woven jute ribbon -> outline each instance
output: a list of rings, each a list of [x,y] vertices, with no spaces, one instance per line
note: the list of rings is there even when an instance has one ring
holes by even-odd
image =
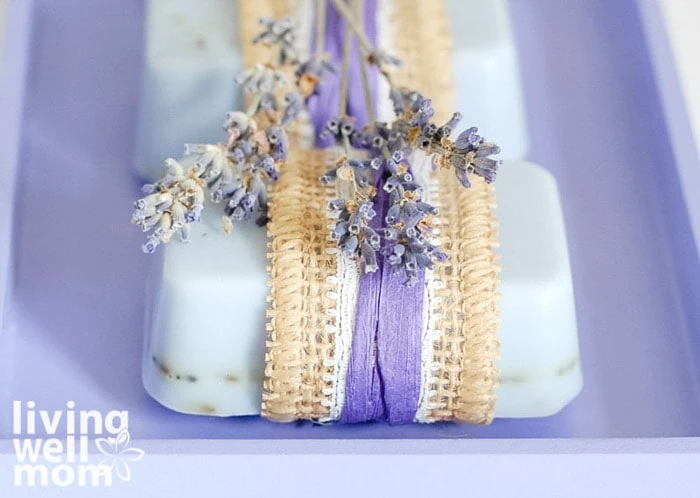
[[[351,318],[346,311],[355,305],[352,288],[343,282],[356,280],[359,271],[355,263],[338,254],[335,243],[329,240],[327,201],[335,196],[335,192],[317,181],[335,157],[333,150],[294,149],[272,193],[268,231],[269,286],[265,377],[263,389],[262,416],[281,422],[297,420],[337,421],[343,393]],[[457,421],[476,424],[490,423],[493,419],[499,373],[495,365],[499,352],[498,265],[494,191],[480,178],[472,178],[472,188],[463,189],[450,171],[441,171],[430,180],[430,201],[439,207],[440,246],[450,259],[425,275],[422,393],[416,417],[416,422]],[[444,0],[378,0],[389,46],[383,46],[405,62],[394,78],[397,84],[409,86],[432,98],[437,121],[445,121],[452,110],[453,84],[451,69],[452,44]],[[252,38],[259,17],[292,15],[302,9],[304,0],[242,0],[241,5],[241,31],[244,37]],[[245,62],[255,63],[258,47],[246,48]]]

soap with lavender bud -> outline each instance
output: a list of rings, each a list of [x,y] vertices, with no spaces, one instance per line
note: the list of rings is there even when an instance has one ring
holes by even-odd
[[[230,236],[222,233],[220,213],[204,209],[201,223],[193,225],[190,236],[193,244],[165,244],[162,270],[151,282],[147,338],[143,362],[143,382],[150,395],[167,407],[185,413],[225,416],[259,414],[264,358],[266,295],[266,234],[252,223],[237,224]],[[560,410],[576,396],[582,387],[573,291],[562,211],[556,184],[552,176],[537,164],[519,161],[504,163],[496,186],[500,229],[502,264],[501,287],[502,337],[501,379],[496,407],[496,417],[538,417],[550,415]]]

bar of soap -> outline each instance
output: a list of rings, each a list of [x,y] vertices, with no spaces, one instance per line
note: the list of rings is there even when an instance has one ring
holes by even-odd
[[[562,210],[556,182],[553,176],[541,167],[529,162],[506,162],[499,171],[499,176],[496,182],[497,213],[499,222],[501,263],[501,288],[502,298],[499,304],[502,317],[502,357],[499,365],[501,372],[496,413],[497,417],[536,417],[550,415],[559,411],[581,391],[582,381],[572,279]]]
[[[463,114],[466,124],[479,126],[480,134],[498,143],[502,150],[500,157],[504,159],[524,159],[529,151],[529,139],[525,112],[523,91],[515,41],[506,0],[448,0],[448,6],[454,43],[453,70],[457,92],[455,109]]]
[[[146,50],[140,113],[137,173],[141,178],[153,180],[163,175],[163,159],[170,157],[181,157],[185,143],[215,143],[224,139],[222,127],[226,112],[240,107],[240,94],[234,79],[242,70],[242,54],[238,26],[238,0],[147,0]]]
[[[150,296],[146,350],[142,372],[144,385],[149,393],[165,406],[181,412],[217,415],[242,415],[259,413],[260,409],[264,364],[265,322],[267,287],[266,230],[253,224],[242,223],[236,226],[232,235],[223,233],[220,215],[213,209],[205,209],[202,222],[194,226],[189,244],[174,242],[165,246],[162,273],[156,280]]]
[[[241,43],[237,31],[237,0],[148,0],[147,45],[140,122],[137,173],[141,178],[153,180],[163,174],[162,162],[167,157],[180,157],[184,143],[215,143],[223,139],[221,127],[226,112],[240,107],[240,94],[234,78],[242,69]],[[462,112],[468,125],[478,125],[482,135],[500,143],[502,150],[501,157],[505,159],[523,159],[529,149],[519,65],[506,0],[449,0],[448,5],[450,18],[461,24],[452,26],[454,41],[454,77],[458,91],[455,110]]]
[[[213,209],[201,223],[193,228],[191,245],[172,243],[165,247],[162,272],[152,292],[143,370],[144,385],[151,396],[164,405],[179,412],[224,416],[258,414],[260,409],[264,356],[266,295],[266,231],[251,225],[236,226],[232,235],[223,235],[220,218]],[[572,285],[562,213],[555,181],[543,168],[527,162],[508,162],[502,166],[497,188],[502,249],[502,338],[501,381],[496,408],[497,417],[538,417],[555,413],[576,396],[582,387]]]

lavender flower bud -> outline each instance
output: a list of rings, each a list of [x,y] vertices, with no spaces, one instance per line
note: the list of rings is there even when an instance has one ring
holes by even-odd
[[[394,225],[398,223],[400,219],[401,209],[400,204],[393,204],[389,209],[385,217],[385,220],[388,225]]]
[[[345,240],[341,245],[341,249],[344,254],[348,256],[354,255],[358,247],[359,243],[358,237],[356,235],[352,235]]]
[[[335,199],[330,201],[329,202],[329,209],[332,211],[340,211],[344,209],[347,202],[343,199]]]
[[[160,243],[160,241],[154,238],[149,238],[142,246],[142,251],[147,254],[153,254],[157,248]]]
[[[330,235],[333,240],[340,240],[343,236],[347,234],[349,230],[349,222],[339,222],[334,228]]]
[[[363,230],[363,237],[367,242],[373,249],[378,250],[380,246],[381,240],[380,235],[370,227],[365,227]]]
[[[359,235],[362,224],[361,217],[359,211],[351,215],[348,230],[350,234]]]
[[[394,111],[396,115],[400,115],[404,113],[405,109],[405,103],[403,94],[400,90],[393,86],[390,90],[390,99],[392,103]]]
[[[358,208],[358,212],[362,215],[363,219],[370,220],[376,215],[376,213],[373,207],[373,203],[370,201],[365,201],[360,204]]]
[[[417,264],[415,255],[411,252],[406,252],[404,256],[405,262],[405,267],[408,273],[409,272],[415,272],[417,268]]]
[[[470,188],[471,187],[471,183],[469,179],[467,171],[462,169],[456,168],[455,169],[455,174],[458,180],[462,186],[466,188]]]
[[[428,214],[436,216],[439,214],[439,210],[435,207],[428,203],[424,202],[417,202],[416,205],[417,209],[426,214]]]
[[[499,161],[484,157],[477,157],[472,164],[473,169],[475,174],[482,177],[488,183],[492,183],[495,179],[499,164]]]
[[[375,248],[368,243],[363,241],[361,248],[361,256],[364,262],[364,271],[368,273],[373,273],[378,270],[378,266],[376,253]]]
[[[392,176],[385,181],[383,188],[385,191],[390,193],[394,191],[398,187],[399,183],[399,179],[397,178],[398,177]]]
[[[455,150],[461,153],[465,152],[477,146],[482,139],[477,133],[478,129],[475,127],[471,127],[466,130],[460,133],[455,142]]]
[[[398,239],[399,234],[398,230],[388,227],[390,228],[385,228],[383,229],[383,233],[385,240],[390,241],[397,241]]]
[[[191,225],[189,224],[185,224],[181,227],[180,232],[180,238],[181,242],[186,243],[190,242],[191,229]]]

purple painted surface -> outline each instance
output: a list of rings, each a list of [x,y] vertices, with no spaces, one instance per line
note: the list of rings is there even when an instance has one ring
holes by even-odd
[[[5,306],[10,299],[9,290],[13,287],[12,254],[12,233],[11,228],[14,211],[18,158],[19,160],[22,115],[29,60],[28,54],[31,34],[32,0],[22,2],[15,2],[7,6],[6,19],[13,21],[6,22],[5,33],[0,28],[0,36],[4,36],[4,50],[0,48],[0,129],[0,165],[2,165],[2,179],[0,183],[0,327],[3,327]]]
[[[559,181],[569,235],[586,385],[580,397],[560,414],[545,419],[498,420],[490,427],[365,424],[349,426],[274,425],[254,417],[232,420],[179,415],[160,406],[144,393],[139,377],[143,329],[144,274],[154,262],[139,253],[140,234],[128,225],[129,206],[137,193],[137,182],[131,176],[142,50],[142,2],[137,0],[66,1],[36,0],[34,34],[22,132],[17,210],[15,220],[15,285],[10,318],[0,338],[0,437],[9,437],[11,400],[36,400],[38,408],[59,409],[73,399],[79,408],[129,409],[133,438],[430,438],[649,437],[700,436],[700,354],[697,304],[688,299],[697,294],[700,282],[680,275],[698,275],[698,263],[675,169],[674,158],[636,1],[590,0],[518,0],[511,3],[523,70],[533,144],[532,158],[551,169]]]
[[[671,211],[679,214],[669,219],[669,233],[671,245],[675,253],[675,276],[678,280],[683,305],[687,310],[688,329],[695,332],[690,334],[690,351],[700,351],[700,276],[700,265],[682,264],[687,261],[700,260],[700,174],[699,159],[694,137],[680,84],[675,74],[674,59],[662,19],[663,15],[656,0],[641,0],[640,9],[659,91],[663,106],[664,120],[671,141],[672,153],[678,175],[662,176],[661,192],[666,194],[665,200]],[[694,245],[689,239],[694,238]]]

